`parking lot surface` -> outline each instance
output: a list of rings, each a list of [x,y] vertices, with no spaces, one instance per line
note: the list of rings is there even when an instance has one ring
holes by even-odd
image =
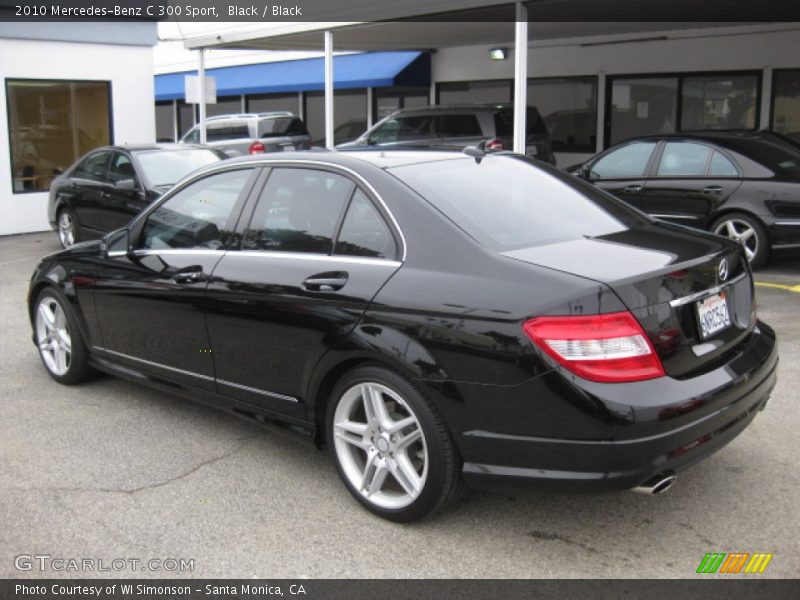
[[[778,331],[781,356],[778,385],[766,410],[728,447],[683,473],[670,491],[655,498],[632,493],[558,494],[529,491],[490,493],[469,491],[455,504],[427,521],[410,525],[391,524],[369,514],[353,500],[338,479],[329,457],[302,443],[215,410],[107,376],[77,388],[58,385],[48,376],[31,341],[25,303],[28,280],[39,257],[59,249],[53,232],[0,238],[0,541],[0,577],[160,576],[293,578],[298,577],[435,577],[692,577],[706,552],[767,552],[775,555],[762,577],[796,577],[800,572],[800,401],[800,257],[782,257],[757,274],[759,316]],[[23,554],[82,559],[193,559],[194,569],[180,572],[125,570],[110,573],[18,571],[14,557]]]

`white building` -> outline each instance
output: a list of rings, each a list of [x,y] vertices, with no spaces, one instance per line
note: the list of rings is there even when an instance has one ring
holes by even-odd
[[[152,108],[153,88],[152,48],[157,42],[156,24],[152,22],[44,23],[0,23],[0,112],[0,153],[0,235],[46,230],[50,227],[47,216],[48,187],[56,171],[70,166],[79,156],[95,147],[108,144],[150,143],[155,140],[155,122]]]

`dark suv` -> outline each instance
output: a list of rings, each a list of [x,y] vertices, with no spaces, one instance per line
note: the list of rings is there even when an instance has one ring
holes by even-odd
[[[311,138],[302,119],[289,112],[268,112],[221,115],[208,118],[206,124],[207,145],[230,154],[255,154],[278,151],[289,151],[310,149]],[[180,141],[184,143],[196,144],[200,142],[200,127],[196,124]]]
[[[514,111],[513,106],[505,104],[434,106],[396,111],[379,122],[354,141],[337,146],[337,148],[370,147],[406,147],[440,149],[462,148],[485,141],[487,150],[511,149],[513,145],[513,131]],[[555,164],[547,128],[537,109],[528,106],[526,118],[526,154],[543,161]]]

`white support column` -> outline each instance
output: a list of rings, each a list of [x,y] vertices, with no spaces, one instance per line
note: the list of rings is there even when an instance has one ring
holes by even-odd
[[[303,96],[303,92],[298,92],[298,110],[297,114],[301,119],[305,121],[304,103],[303,101],[304,97]]]
[[[605,141],[605,126],[606,104],[609,100],[606,93],[607,85],[607,78],[605,73],[601,72],[598,76],[597,103],[596,130],[596,143],[595,152],[600,152],[604,149]]]
[[[367,128],[370,128],[373,124],[374,117],[373,106],[374,101],[373,96],[373,88],[368,86],[367,91]]]
[[[246,97],[243,93],[240,97],[240,109],[241,113],[247,113],[247,110],[246,105],[247,107]]]
[[[526,147],[526,120],[527,98],[527,65],[528,37],[527,6],[522,2],[516,2],[515,42],[515,80],[514,103],[514,138],[513,151],[524,155]]]
[[[333,35],[332,31],[328,30],[324,32],[324,44],[325,56],[324,60],[325,66],[325,91],[324,104],[325,144],[327,149],[333,149],[334,145],[333,127],[334,123],[333,70]]]
[[[758,128],[763,129],[770,128],[770,113],[772,104],[773,76],[773,71],[772,67],[764,67],[763,71],[760,110],[760,121],[756,124]]]
[[[429,105],[433,106],[437,104],[436,91],[436,84],[435,82],[431,82],[429,96]]]
[[[206,91],[205,62],[204,49],[200,47],[198,57],[199,93],[200,93],[199,112],[200,138],[200,144],[206,144]]]
[[[179,114],[177,104],[177,100],[173,100],[172,105],[172,114],[173,136],[173,140],[177,142],[179,139]]]

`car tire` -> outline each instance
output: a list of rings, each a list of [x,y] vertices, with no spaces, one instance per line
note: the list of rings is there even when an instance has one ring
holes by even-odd
[[[58,210],[56,221],[56,231],[62,247],[66,249],[81,241],[81,232],[80,223],[74,211],[70,207],[65,207]]]
[[[390,521],[412,522],[432,514],[457,496],[462,489],[461,462],[449,432],[435,408],[420,389],[398,373],[379,366],[365,365],[350,371],[335,386],[328,404],[326,423],[327,442],[340,477],[352,495],[371,512]]]
[[[39,350],[40,357],[51,377],[60,383],[68,385],[78,384],[91,378],[95,371],[90,367],[88,350],[84,341],[74,312],[68,301],[60,291],[53,287],[48,287],[39,293],[33,307],[33,318],[36,343]]]
[[[743,244],[747,258],[753,270],[764,265],[769,258],[770,248],[770,242],[766,230],[759,220],[749,215],[742,213],[729,213],[715,220],[711,228],[713,232]]]

